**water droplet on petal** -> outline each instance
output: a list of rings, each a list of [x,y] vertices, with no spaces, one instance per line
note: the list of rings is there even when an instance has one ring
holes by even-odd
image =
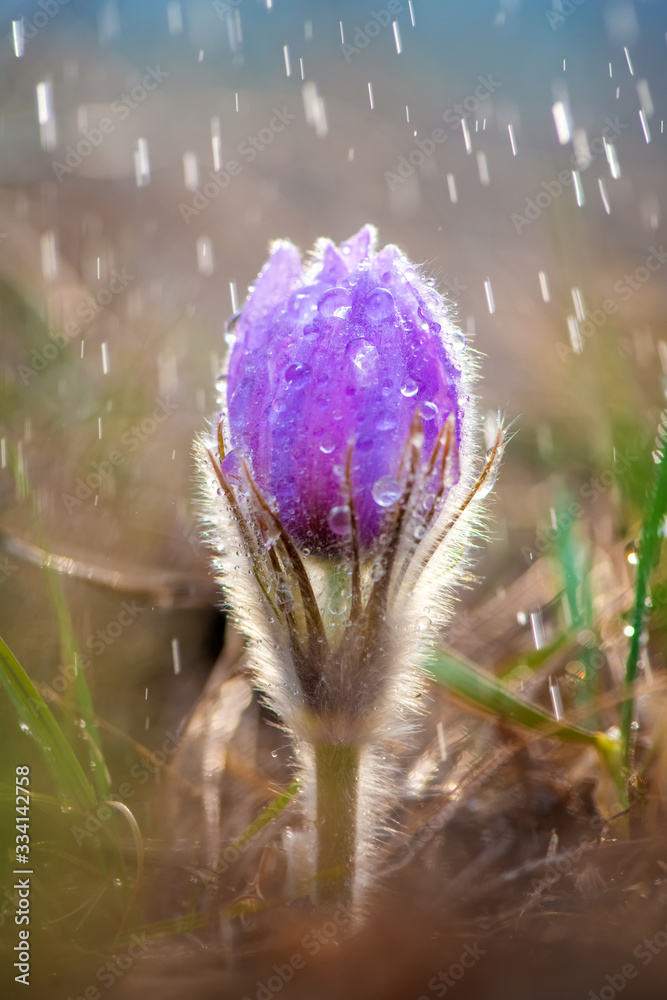
[[[331,598],[328,603],[328,609],[331,614],[336,615],[343,614],[347,608],[347,602],[342,595],[338,595]]]
[[[378,416],[375,426],[378,431],[386,431],[395,429],[397,422],[395,415],[391,412],[385,411]]]
[[[329,528],[334,534],[341,535],[346,535],[350,533],[351,529],[351,511],[348,505],[338,506],[332,508],[329,514],[328,521]]]
[[[310,373],[310,368],[308,365],[300,363],[289,365],[285,372],[285,380],[295,387],[299,387],[305,383]]]
[[[372,580],[376,582],[384,577],[386,573],[386,568],[383,562],[377,562],[372,566],[370,575]]]
[[[276,602],[279,607],[283,608],[286,612],[290,612],[293,608],[294,604],[294,596],[291,588],[287,580],[281,577],[278,581],[276,588]]]
[[[494,488],[497,476],[497,469],[493,469],[488,472],[483,483],[476,489],[476,497],[481,499],[486,497]]]
[[[305,291],[296,291],[290,298],[287,306],[287,310],[290,315],[296,318],[305,318],[313,312],[316,304],[309,293]]]
[[[410,378],[404,384],[401,389],[401,394],[408,398],[413,396],[417,393],[419,388],[418,384],[415,380]]]
[[[421,416],[424,421],[429,421],[435,419],[438,415],[438,407],[433,402],[427,401],[421,405]]]
[[[377,320],[385,319],[392,315],[394,310],[394,300],[391,292],[383,288],[378,288],[370,295],[366,301],[366,314],[369,318]]]
[[[422,616],[417,619],[416,624],[416,629],[419,631],[425,631],[430,628],[432,623],[430,618],[426,616]]]
[[[374,368],[378,358],[378,350],[374,345],[364,338],[359,338],[350,342],[347,349],[350,358],[355,366],[362,372],[369,372]]]
[[[319,449],[323,454],[330,454],[334,451],[335,443],[333,439],[329,436],[325,436],[322,440],[320,444]]]
[[[464,351],[466,347],[466,339],[463,333],[458,330],[454,330],[452,338],[452,348],[456,353],[460,353]]]
[[[336,315],[341,315],[339,310],[348,308],[351,300],[350,291],[342,287],[334,287],[326,291],[319,301],[317,308],[319,313],[324,317],[328,317]]]
[[[375,502],[382,507],[388,507],[394,504],[400,497],[403,491],[401,486],[392,476],[384,476],[377,480],[373,486],[372,491],[372,495]]]

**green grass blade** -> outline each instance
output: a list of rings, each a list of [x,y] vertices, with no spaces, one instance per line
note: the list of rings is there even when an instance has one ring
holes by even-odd
[[[267,824],[281,813],[298,792],[300,787],[298,779],[295,779],[253,820],[241,835],[227,847],[225,851],[234,850],[240,853],[245,847]],[[203,884],[193,893],[193,904],[197,901],[205,890],[214,880],[218,873],[214,870],[205,880]]]
[[[80,656],[74,628],[60,577],[57,571],[48,565],[44,565],[51,602],[58,624],[62,663],[72,666],[74,673],[74,716],[82,729],[74,728],[74,734],[78,735],[82,730],[85,735],[93,785],[100,800],[106,800],[112,797],[110,778],[103,754],[100,735],[94,716],[92,700],[86,678],[79,666]],[[33,493],[25,465],[20,463],[15,449],[9,449],[10,466],[19,493],[30,501],[35,535],[38,543],[44,552],[49,552],[50,548],[36,499]]]
[[[661,424],[658,445],[660,456],[654,482],[654,488],[640,534],[634,607],[631,622],[633,630],[626,666],[626,674],[625,679],[628,692],[628,697],[621,707],[621,735],[624,759],[627,765],[629,755],[634,706],[632,690],[637,674],[642,635],[648,610],[646,603],[649,591],[650,574],[659,554],[661,537],[661,528],[667,514],[667,429]]]
[[[470,707],[487,715],[503,719],[543,737],[555,738],[563,742],[593,746],[600,753],[618,786],[621,787],[619,767],[619,756],[617,744],[603,733],[589,731],[557,720],[541,709],[519,698],[501,681],[448,651],[436,650],[425,665],[433,677],[457,698]]]
[[[99,730],[95,720],[92,698],[85,676],[79,665],[80,655],[69,610],[60,580],[56,571],[49,566],[45,567],[52,604],[57,617],[60,636],[61,654],[64,663],[73,665],[74,671],[75,715],[85,733],[92,779],[99,800],[109,800],[112,796],[110,778],[103,754]]]
[[[49,708],[7,645],[0,638],[0,683],[6,692],[16,711],[22,726],[32,736],[43,755],[45,761],[53,776],[56,787],[63,802],[69,805],[76,805],[85,811],[95,807],[97,799],[93,788],[86,776],[74,752]]]
[[[237,850],[242,849],[265,826],[274,818],[280,814],[299,790],[299,783],[296,778],[289,786],[274,799],[246,829],[242,835],[230,845]]]

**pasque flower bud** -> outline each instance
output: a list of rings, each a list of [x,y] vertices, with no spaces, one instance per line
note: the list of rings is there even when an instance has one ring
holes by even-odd
[[[221,412],[210,435],[199,442],[209,540],[216,550],[230,608],[249,641],[248,657],[258,685],[291,733],[303,768],[304,788],[316,787],[319,874],[340,867],[347,896],[354,894],[388,787],[377,780],[381,745],[415,722],[423,656],[450,615],[451,588],[466,572],[469,543],[479,524],[480,500],[491,488],[501,451],[501,434],[485,460],[477,453],[477,414],[471,391],[474,360],[443,299],[394,245],[375,252],[375,230],[368,225],[339,248],[322,239],[306,269],[294,245],[278,241],[235,321],[234,340],[222,385]]]
[[[228,373],[227,393],[230,445],[245,457],[258,487],[275,501],[283,526],[299,544],[319,553],[338,550],[349,531],[349,505],[354,507],[361,550],[370,551],[382,529],[385,512],[402,494],[401,473],[405,474],[406,446],[416,419],[423,437],[418,470],[424,492],[439,493],[436,509],[444,503],[439,460],[429,464],[450,417],[453,425],[447,461],[447,489],[458,479],[458,455],[467,400],[461,394],[461,369],[465,340],[448,319],[440,296],[422,281],[406,257],[394,245],[373,253],[374,231],[368,226],[339,248],[321,241],[316,258],[305,273],[297,250],[290,242],[277,242],[239,317]],[[349,483],[343,474],[351,451]]]

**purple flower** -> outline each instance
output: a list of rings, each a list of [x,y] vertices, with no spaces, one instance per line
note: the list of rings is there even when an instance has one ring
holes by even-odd
[[[460,369],[466,342],[452,324],[441,296],[423,279],[396,245],[374,252],[375,230],[367,225],[338,248],[326,239],[318,243],[312,263],[304,269],[297,249],[288,241],[277,242],[240,312],[227,375],[227,431],[236,459],[244,459],[259,493],[273,501],[283,526],[298,544],[320,554],[337,549],[347,540],[354,519],[361,551],[369,552],[383,529],[387,512],[403,495],[410,474],[426,521],[438,512],[459,476],[459,455],[467,395]],[[410,469],[410,441],[420,440],[417,467]]]

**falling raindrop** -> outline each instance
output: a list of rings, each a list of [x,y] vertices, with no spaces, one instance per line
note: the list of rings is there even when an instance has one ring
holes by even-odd
[[[171,37],[176,37],[182,34],[183,28],[183,22],[182,11],[180,3],[175,0],[171,0],[167,5],[167,16],[168,30]]]
[[[40,127],[40,140],[43,149],[49,151],[55,148],[57,139],[55,119],[53,109],[53,98],[52,83],[48,78],[37,84],[36,93],[37,101],[38,119]]]
[[[464,141],[465,149],[467,154],[471,154],[472,150],[470,135],[466,119],[462,117],[461,121],[461,125]]]
[[[543,627],[541,613],[537,611],[530,614],[530,621],[534,644],[536,649],[538,650],[544,647],[546,641]]]
[[[609,142],[605,138],[604,143],[605,152],[610,169],[610,172],[613,179],[619,179],[621,175],[620,167],[616,151],[614,144]]]
[[[576,354],[581,354],[583,349],[583,344],[576,317],[571,315],[567,317],[568,331],[572,348]]]
[[[53,230],[48,230],[41,235],[40,244],[42,272],[45,281],[50,282],[56,278],[58,271],[58,258],[55,234]]]
[[[598,184],[601,197],[605,210],[606,214],[610,214],[610,206],[608,196],[604,182],[602,178],[598,178]]]
[[[12,38],[15,54],[15,56],[19,58],[23,56],[25,51],[25,40],[23,19],[22,19],[12,21]]]
[[[302,94],[306,123],[315,129],[316,134],[318,138],[324,138],[328,133],[328,128],[325,105],[323,100],[319,95],[316,84],[311,81],[307,81],[302,88]]]
[[[199,172],[197,156],[194,152],[188,151],[183,154],[184,183],[186,188],[191,191],[196,191],[199,184]]]
[[[139,138],[137,141],[137,147],[134,153],[135,179],[137,187],[143,187],[149,184],[150,180],[150,167],[148,149],[148,145],[145,138]]]
[[[508,126],[508,130],[511,146],[513,156],[517,156],[517,149],[513,127],[511,123]]]
[[[571,122],[568,104],[563,101],[556,101],[552,107],[552,112],[559,142],[562,146],[570,142],[571,134]]]
[[[558,721],[563,718],[563,708],[561,695],[558,680],[559,679],[549,676],[549,690],[555,717]]]
[[[477,151],[477,160],[480,183],[484,186],[488,186],[490,182],[487,159],[485,153],[481,151]]]
[[[196,242],[197,264],[199,273],[203,275],[208,276],[212,274],[214,270],[214,264],[213,251],[211,241],[207,236],[200,236]]]
[[[181,660],[179,639],[175,637],[171,641],[172,658],[174,674],[178,676],[181,672]]]
[[[487,301],[488,308],[490,314],[494,314],[495,310],[495,303],[490,278],[487,278],[484,283],[484,289]]]
[[[550,297],[549,292],[546,275],[544,271],[539,271],[538,275],[542,297],[544,302],[548,303],[550,301]]]
[[[581,177],[579,171],[572,171],[572,175],[574,186],[576,202],[579,207],[582,207],[585,203],[585,199]]]

